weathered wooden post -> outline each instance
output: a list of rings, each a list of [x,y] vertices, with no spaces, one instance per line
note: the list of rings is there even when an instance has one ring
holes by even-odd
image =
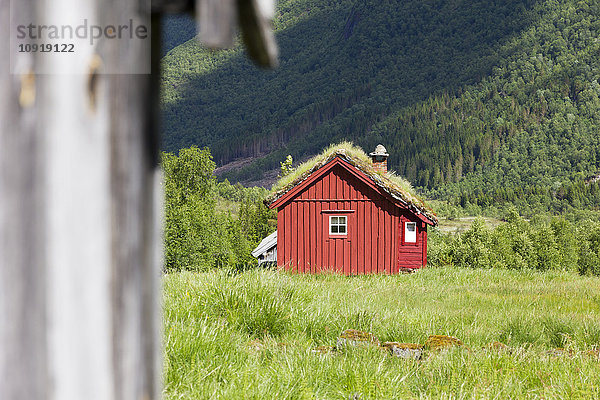
[[[160,397],[160,326],[159,285],[162,255],[160,217],[162,195],[160,186],[158,102],[159,62],[159,13],[189,11],[194,4],[186,0],[157,0],[152,3],[136,0],[105,1],[95,0],[0,0],[0,25],[6,39],[0,42],[0,231],[0,399],[155,399]],[[17,52],[14,39],[16,26],[40,25],[63,24],[64,18],[85,15],[85,25],[102,27],[101,36],[92,46],[77,46],[79,39],[55,43],[76,43],[75,54],[46,54],[26,46]],[[228,12],[235,9],[252,56],[262,65],[273,65],[277,58],[271,31],[256,0],[238,0]],[[142,33],[137,40],[114,40],[115,28],[125,18]],[[221,21],[220,2],[199,0],[197,9],[203,13],[211,12]],[[43,44],[28,34],[18,44]]]

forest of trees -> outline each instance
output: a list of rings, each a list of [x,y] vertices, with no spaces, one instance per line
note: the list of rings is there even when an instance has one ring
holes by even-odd
[[[448,266],[472,268],[501,268],[523,270],[527,269],[543,271],[552,270],[572,271],[584,275],[600,275],[600,222],[591,218],[582,218],[576,224],[562,217],[553,217],[541,216],[529,222],[520,216],[514,207],[507,211],[506,222],[492,229],[487,228],[481,219],[476,219],[469,230],[461,234],[443,234],[434,229],[428,236],[428,262],[430,266]]]
[[[162,24],[162,29],[161,52],[162,56],[166,55],[168,52],[196,36],[196,22],[192,16],[187,14],[178,14],[174,15],[164,15],[161,22]]]
[[[597,187],[587,183],[600,172],[600,4],[591,0],[510,0],[502,2],[477,1],[458,4],[451,1],[423,1],[281,0],[275,22],[281,53],[281,67],[275,71],[256,71],[238,48],[216,54],[199,48],[194,39],[175,48],[163,59],[163,107],[165,119],[165,149],[172,151],[195,144],[210,147],[218,165],[239,157],[257,157],[252,164],[224,175],[232,181],[242,181],[260,177],[266,170],[275,169],[288,153],[298,161],[341,139],[350,139],[367,150],[382,142],[391,154],[389,165],[432,198],[449,199],[455,204],[516,203],[523,214],[543,210],[560,212],[571,207],[597,205]],[[536,199],[532,208],[522,202],[523,195]]]
[[[193,147],[180,150],[179,154],[163,153],[162,159],[165,176],[165,271],[191,270],[200,271],[216,268],[239,270],[256,267],[257,262],[250,253],[261,240],[276,229],[276,213],[262,204],[269,191],[262,188],[245,188],[239,184],[232,185],[227,181],[217,182],[214,175],[215,164],[208,149]],[[600,220],[597,215],[582,212],[569,218],[540,215],[529,221],[520,216],[516,208],[511,206],[504,217],[505,222],[493,229],[486,228],[481,219],[475,220],[471,228],[463,234],[443,234],[435,228],[430,229],[428,244],[428,262],[430,266],[454,266],[458,267],[551,270],[567,270],[582,274],[600,275]],[[280,163],[282,175],[290,172],[291,157]],[[442,213],[448,213],[447,209],[441,208]]]
[[[228,183],[254,180],[277,168],[289,153],[296,160],[304,160],[334,142],[350,140],[368,151],[383,142],[390,154],[389,167],[408,179],[426,198],[438,200],[436,211],[443,217],[487,214],[507,221],[496,229],[488,229],[478,222],[465,234],[447,236],[431,231],[430,264],[440,265],[571,270],[599,275],[600,249],[600,3],[592,0],[523,0],[458,2],[445,0],[396,2],[389,0],[279,0],[275,22],[282,63],[276,71],[259,71],[246,59],[241,46],[215,53],[199,47],[194,37],[194,21],[186,17],[167,17],[163,42],[162,106],[165,123],[163,163],[166,177],[166,270],[203,269],[225,266],[241,269],[254,263],[249,251],[275,228],[275,215],[261,204],[267,190]],[[241,168],[231,169],[216,180],[214,168],[238,158],[252,159]]]
[[[201,149],[193,146],[179,151],[178,155],[163,152],[162,161],[164,171],[165,199],[165,270],[204,270],[217,267],[225,267],[235,269],[243,269],[256,263],[250,253],[263,238],[275,230],[276,222],[274,213],[266,208],[262,202],[268,191],[261,188],[245,188],[239,184],[233,185],[227,181],[217,182],[214,175],[215,164],[208,148]]]

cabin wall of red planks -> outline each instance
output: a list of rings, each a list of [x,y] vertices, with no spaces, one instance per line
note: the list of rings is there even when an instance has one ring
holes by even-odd
[[[426,264],[426,224],[411,212],[394,202],[380,189],[367,183],[343,166],[338,164],[307,185],[298,190],[283,203],[278,205],[278,265],[297,272],[314,273],[329,271],[351,275],[383,273],[395,274],[402,270],[420,268]],[[330,234],[330,216],[345,216],[347,220],[347,234]],[[417,243],[405,243],[404,231],[405,222],[417,222]]]

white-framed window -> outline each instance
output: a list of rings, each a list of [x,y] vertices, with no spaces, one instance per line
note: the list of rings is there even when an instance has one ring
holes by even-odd
[[[342,235],[347,235],[347,216],[329,216],[329,233],[335,235],[337,234]]]
[[[417,239],[417,230],[416,223],[414,222],[405,222],[404,239],[405,243],[416,243]]]

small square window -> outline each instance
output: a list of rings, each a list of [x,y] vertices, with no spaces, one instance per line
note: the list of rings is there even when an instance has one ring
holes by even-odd
[[[406,222],[405,225],[405,236],[404,234],[405,240],[404,238],[405,243],[416,243],[417,239],[416,231],[417,231],[415,222]]]
[[[345,216],[330,216],[329,220],[330,234],[338,234],[343,235],[347,234],[347,217]]]

